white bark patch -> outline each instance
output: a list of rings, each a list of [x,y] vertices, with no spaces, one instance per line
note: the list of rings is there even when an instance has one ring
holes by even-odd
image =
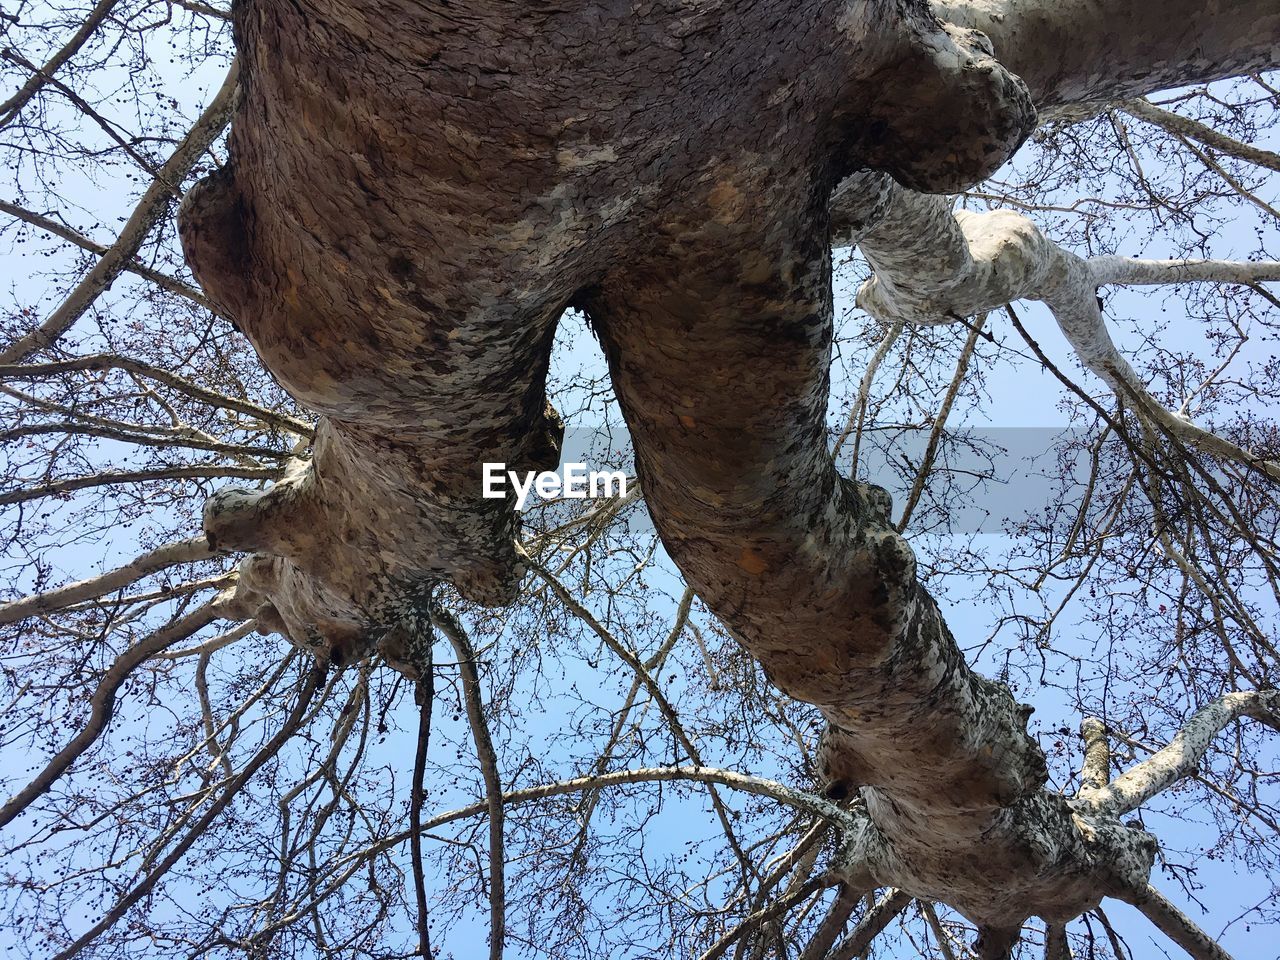
[[[945,324],[998,308],[1019,298],[1045,301],[1080,360],[1126,402],[1136,406],[1141,414],[1195,449],[1257,469],[1273,479],[1280,479],[1280,463],[1266,460],[1191,422],[1185,414],[1166,410],[1150,393],[1112,340],[1096,295],[1101,285],[1194,282],[1251,283],[1280,278],[1280,262],[1242,263],[1223,261],[1149,261],[1107,257],[1086,261],[1049,240],[1030,219],[1012,211],[981,213],[951,210],[947,198],[895,189],[881,219],[862,236],[859,244],[875,272],[858,293],[858,305],[886,323]]]

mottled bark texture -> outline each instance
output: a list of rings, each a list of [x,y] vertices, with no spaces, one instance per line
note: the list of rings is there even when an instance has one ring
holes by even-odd
[[[236,318],[273,372],[296,397],[323,416],[311,463],[264,495],[227,490],[209,502],[205,528],[219,547],[257,553],[244,572],[262,622],[287,629],[297,641],[348,649],[413,583],[448,578],[470,598],[497,605],[513,598],[519,579],[511,506],[479,499],[481,463],[502,460],[512,469],[550,468],[556,464],[560,425],[546,404],[543,385],[555,321],[568,304],[598,304],[646,281],[693,257],[706,261],[719,306],[745,317],[786,304],[777,328],[804,317],[809,416],[820,409],[826,333],[825,205],[833,181],[859,164],[872,163],[923,189],[952,189],[992,171],[1026,135],[1035,115],[1023,87],[991,58],[980,36],[942,27],[920,3],[783,2],[556,6],[504,3],[418,4],[389,1],[358,4],[245,2],[235,12],[244,88],[231,139],[231,162],[187,197],[180,222],[189,260],[210,296]],[[755,289],[758,307],[737,300],[737,288]]]
[[[241,598],[262,623],[340,660],[362,652],[405,599],[437,579],[486,604],[511,600],[520,582],[512,504],[481,500],[481,463],[501,460],[520,470],[554,465],[559,429],[543,391],[554,322],[567,305],[587,309],[596,324],[632,435],[646,500],[667,548],[691,584],[786,693],[817,705],[831,722],[823,752],[833,794],[862,787],[869,815],[845,867],[851,883],[876,881],[955,906],[983,925],[987,945],[1005,943],[1029,913],[1065,920],[1107,893],[1144,883],[1154,853],[1150,837],[1042,791],[1046,766],[1009,691],[972,673],[916,574],[912,550],[890,525],[885,494],[843,480],[830,462],[824,431],[832,325],[829,236],[864,232],[888,215],[898,183],[933,193],[957,189],[992,172],[1030,131],[1036,117],[1024,85],[996,61],[983,35],[939,23],[921,1],[731,0],[556,4],[242,0],[234,12],[244,80],[227,166],[188,197],[180,223],[188,257],[211,298],[234,317],[291,394],[322,415],[312,457],[266,493],[224,490],[206,506],[206,531],[219,548],[248,551]],[[1074,86],[1057,76],[1083,68],[1063,59],[1035,66],[1053,91],[1104,90],[1092,73]],[[1092,43],[1110,34],[1089,20]],[[1158,39],[1141,52],[1159,61]]]
[[[950,22],[980,31],[989,37],[1001,62],[1026,82],[1042,115],[1048,118],[1088,102],[1112,102],[1159,89],[1241,75],[1270,68],[1280,61],[1280,7],[1271,0],[1166,0],[1159,2],[1100,0],[932,0],[934,12]]]

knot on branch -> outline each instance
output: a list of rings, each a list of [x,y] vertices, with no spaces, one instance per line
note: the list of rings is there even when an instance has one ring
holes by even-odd
[[[225,552],[267,552],[283,556],[301,552],[307,546],[301,542],[311,532],[300,522],[306,509],[304,501],[313,477],[309,460],[293,459],[287,463],[283,478],[266,490],[253,490],[237,487],[224,487],[209,497],[204,506],[202,520],[205,535],[212,549]]]
[[[891,524],[893,503],[892,494],[886,489],[877,485],[857,483],[855,486],[865,505],[869,519],[874,523],[886,525]]]
[[[873,114],[864,154],[869,167],[886,170],[903,185],[928,193],[954,193],[969,187],[993,174],[1018,148],[1035,127],[1037,113],[1026,85],[994,58],[990,42],[981,32],[946,24],[916,32],[904,59],[895,65]]]
[[[515,598],[525,571],[514,550],[517,520],[509,502],[479,499],[480,475],[437,473],[422,451],[369,433],[338,432],[328,419],[318,426],[313,459],[291,461],[281,481],[266,490],[222,489],[206,501],[203,520],[206,537],[213,549],[251,554],[241,565],[240,603],[261,627],[340,665],[364,658],[384,639],[389,662],[400,670],[400,645],[386,630],[406,604],[438,582],[451,582],[466,599],[487,606],[505,605]],[[535,455],[548,457],[558,449],[558,433],[553,422],[534,446]]]
[[[236,186],[234,165],[229,162],[194,185],[185,195],[179,206],[177,218],[180,239],[189,265],[208,297],[233,318],[242,310],[247,299],[246,281],[250,275],[250,248],[247,212],[243,198]]]

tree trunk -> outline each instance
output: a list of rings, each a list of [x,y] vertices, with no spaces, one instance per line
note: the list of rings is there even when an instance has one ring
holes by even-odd
[[[916,574],[912,551],[889,523],[886,495],[841,479],[830,461],[824,430],[832,327],[830,272],[831,200],[837,183],[860,170],[839,194],[839,231],[864,230],[885,213],[885,173],[915,190],[953,191],[990,174],[1035,124],[1027,87],[992,58],[986,37],[937,22],[923,3],[785,0],[556,5],[245,0],[234,15],[244,80],[227,166],[185,201],[181,232],[192,267],[213,300],[233,315],[287,390],[323,416],[312,458],[265,494],[223,490],[206,507],[206,530],[219,548],[249,550],[242,598],[262,621],[341,660],[360,651],[408,594],[442,578],[481,603],[509,602],[520,582],[512,503],[481,499],[481,463],[500,460],[513,469],[555,466],[560,426],[543,393],[555,321],[568,305],[586,309],[596,323],[634,443],[646,499],[665,545],[691,584],[786,693],[818,706],[830,722],[823,753],[831,780],[864,790],[872,823],[846,867],[851,883],[874,881],[962,909],[999,945],[1031,913],[1066,920],[1108,893],[1144,884],[1155,848],[1148,834],[1074,812],[1066,799],[1043,792],[1045,764],[1008,689],[974,675]],[[990,26],[999,53],[1028,72],[1032,88],[1049,106],[1229,72],[1271,55],[1260,45],[1232,60],[1216,30],[1193,57],[1183,49],[1193,20],[1163,15],[1140,45],[1109,40],[1112,4],[1011,4],[1002,20],[978,3],[945,6],[959,21]]]

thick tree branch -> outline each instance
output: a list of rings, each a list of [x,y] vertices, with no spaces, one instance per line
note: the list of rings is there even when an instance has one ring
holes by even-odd
[[[1187,953],[1194,960],[1232,960],[1231,956],[1209,935],[1153,887],[1148,885],[1123,897],[1140,911],[1162,932]]]
[[[1280,691],[1229,693],[1198,710],[1164,748],[1114,779],[1110,784],[1082,789],[1079,799],[1084,808],[1097,815],[1119,816],[1132,811],[1182,778],[1194,773],[1210,744],[1227,725],[1243,717],[1248,717],[1280,731]]]
[[[1082,791],[1094,791],[1104,789],[1110,781],[1110,773],[1111,759],[1106,725],[1096,718],[1088,717],[1083,720],[1080,727],[1081,736],[1085,742],[1085,760],[1081,773]]]
[[[1045,939],[1044,960],[1072,960],[1072,955],[1066,933],[1066,925],[1059,923],[1050,923],[1046,926]]]
[[[863,899],[864,891],[855,888],[846,883],[842,883],[836,897],[825,916],[800,955],[799,960],[824,960],[828,953],[843,930],[853,912]]]
[[[588,302],[635,445],[645,499],[669,552],[694,588],[785,693],[818,706],[829,722],[820,758],[834,796],[860,789],[876,829],[865,833],[854,861],[867,864],[880,884],[899,886],[914,896],[945,901],[971,917],[1017,927],[1033,903],[1072,903],[1079,913],[1105,891],[1143,875],[1153,853],[1150,838],[1116,824],[1077,825],[1065,800],[1039,792],[1045,777],[1044,759],[1026,733],[1027,708],[968,668],[935,603],[916,581],[914,555],[890,524],[884,492],[851,484],[835,474],[826,446],[823,425],[830,326],[826,253],[786,240],[806,231],[793,224],[779,235],[781,266],[752,285],[726,284],[719,267],[730,252],[673,259],[643,274],[621,269],[606,279],[598,298]],[[753,385],[752,401],[745,405],[734,386],[745,380]],[[994,871],[1003,875],[998,891],[989,881]]]
[[[1086,261],[1092,280],[1098,285],[1135,285],[1201,282],[1247,285],[1251,286],[1264,281],[1280,281],[1280,262],[1272,261],[1172,260],[1147,260],[1114,256],[1099,256]]]
[[[1195,140],[1218,151],[1280,173],[1280,154],[1244,143],[1220,132],[1205,124],[1159,107],[1144,99],[1133,99],[1118,104],[1119,109],[1136,118],[1158,126],[1170,133]]]
[[[946,21],[981,31],[989,37],[999,60],[1025,81],[1042,116],[1051,117],[1066,105],[1128,99],[1154,91],[1274,68],[1280,44],[1280,12],[1270,0],[1249,0],[1227,4],[1207,4],[1199,0],[1178,0],[1157,4],[1115,0],[931,0],[932,9]]]
[[[1159,405],[1114,344],[1099,306],[1096,290],[1106,284],[1214,281],[1244,283],[1280,278],[1280,263],[1231,263],[1219,261],[1128,261],[1114,256],[1085,261],[1051,242],[1030,219],[1008,210],[981,214],[963,210],[951,211],[949,200],[900,189],[892,190],[882,218],[864,234],[859,244],[876,272],[858,293],[858,305],[883,321],[941,325],[1024,298],[1044,300],[1081,361],[1124,400],[1133,403],[1144,417],[1185,444],[1280,479],[1280,463],[1265,459]]]
[[[855,869],[916,896],[945,901],[1003,937],[1040,909],[1080,912],[1109,890],[1145,881],[1153,854],[1150,837],[1112,820],[1076,815],[1065,798],[1043,792],[1045,759],[1026,731],[1026,711],[1004,688],[974,675],[917,576],[912,551],[891,526],[885,493],[846,482],[833,471],[824,433],[832,337],[828,206],[836,177],[871,166],[928,190],[948,189],[992,170],[1030,126],[1029,98],[975,33],[938,26],[917,4],[718,3],[637,8],[625,32],[552,6],[535,10],[485,3],[463,22],[430,5],[396,5],[396,17],[351,15],[350,4],[256,0],[234,10],[246,81],[225,167],[187,197],[180,222],[187,256],[212,299],[229,310],[289,392],[322,415],[313,456],[268,492],[223,491],[206,506],[205,528],[220,547],[254,552],[242,576],[260,620],[334,655],[426,583],[448,578],[471,600],[508,602],[521,578],[512,505],[479,498],[479,464],[500,460],[517,471],[555,463],[558,437],[543,389],[553,328],[566,305],[586,310],[598,332],[634,443],[645,496],[664,543],[692,586],[783,690],[818,707],[829,722],[822,759],[833,790],[861,790],[871,820],[850,839]],[[896,249],[866,245],[889,304],[905,322],[954,320],[956,288],[997,306],[1067,263],[1051,256],[1005,265],[1005,234],[977,252],[945,204],[924,221],[897,216]],[[1208,40],[1189,49],[1182,29],[1126,32],[1105,77],[1100,12],[1068,4],[1092,44],[1013,47],[1018,24],[996,42],[1024,63],[1045,103],[1130,90],[1129,47],[1140,47],[1147,82],[1184,80],[1255,61],[1215,46],[1218,26],[1188,9],[1189,31]],[[859,174],[840,196],[846,231],[894,228],[893,210],[917,203],[879,174]],[[1099,335],[1100,316],[1064,317],[1116,389],[1136,387]],[[613,69],[624,58],[674,93],[660,102],[637,98],[633,71]],[[1072,268],[1057,310],[1078,309],[1083,272]],[[1267,12],[1250,9],[1248,30],[1267,32]],[[1041,250],[1042,239],[1023,231],[1013,239]],[[591,90],[590,124],[583,123],[582,90]],[[484,70],[459,70],[484,50]]]
[[[854,930],[831,951],[826,960],[851,960],[864,954],[871,945],[872,941],[882,933],[889,924],[895,918],[911,903],[912,897],[902,890],[892,889],[887,891],[868,913],[862,918]]]

